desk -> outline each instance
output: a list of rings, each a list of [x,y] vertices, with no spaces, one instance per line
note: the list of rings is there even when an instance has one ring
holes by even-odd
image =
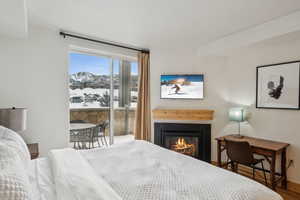
[[[266,160],[270,165],[270,176],[271,186],[274,191],[278,182],[281,182],[283,188],[287,190],[287,185],[286,162],[286,150],[289,145],[288,143],[285,143],[268,140],[258,138],[250,137],[245,136],[242,138],[233,137],[232,135],[226,135],[228,136],[224,136],[216,138],[215,139],[217,140],[218,144],[218,155],[217,153],[218,165],[220,167],[222,167],[221,159],[221,154],[225,149],[225,139],[227,140],[240,141],[245,141],[249,142],[250,146],[252,147],[253,153],[264,156]],[[279,173],[276,172],[276,157],[277,155],[281,156],[281,172]],[[276,176],[277,174],[280,178],[276,180]]]

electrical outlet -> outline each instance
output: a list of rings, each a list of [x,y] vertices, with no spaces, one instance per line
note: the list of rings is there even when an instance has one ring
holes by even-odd
[[[295,167],[294,163],[294,159],[293,161],[292,159],[288,161],[288,167],[287,168],[291,167]]]

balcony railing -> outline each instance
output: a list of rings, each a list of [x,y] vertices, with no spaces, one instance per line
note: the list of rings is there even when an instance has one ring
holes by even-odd
[[[114,135],[117,136],[132,134],[133,134],[134,129],[135,117],[135,109],[131,108],[130,109],[120,108],[116,108],[113,115],[114,117],[113,121]],[[109,120],[110,116],[110,109],[108,108],[80,108],[76,109],[70,109],[70,119],[71,121],[76,120],[82,120],[87,122],[90,123],[98,124],[106,120]],[[106,135],[109,135],[109,130],[106,130]]]

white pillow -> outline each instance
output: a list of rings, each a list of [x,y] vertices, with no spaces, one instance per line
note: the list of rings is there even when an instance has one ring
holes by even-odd
[[[2,200],[30,200],[30,186],[28,176],[21,160],[18,155],[14,150],[14,149],[1,142],[0,143],[0,198]]]
[[[30,160],[30,154],[28,148],[26,144],[20,135],[12,130],[6,128],[2,126],[0,126],[0,141],[6,145],[14,149],[14,151],[16,151],[20,158],[22,162],[23,166],[25,166],[26,169],[28,169]]]
[[[10,148],[6,145],[0,140],[0,169],[2,169],[12,162],[17,159],[19,159],[17,153],[13,151],[14,150]]]
[[[20,176],[20,174],[15,173],[5,174],[8,172],[0,172],[0,199],[3,200],[30,200],[29,189],[29,183],[25,181]]]

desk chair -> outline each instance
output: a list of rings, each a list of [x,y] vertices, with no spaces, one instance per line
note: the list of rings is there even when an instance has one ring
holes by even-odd
[[[225,140],[225,146],[227,153],[228,159],[231,161],[226,163],[231,164],[231,166],[232,170],[237,173],[238,169],[238,164],[241,164],[249,167],[253,169],[253,178],[255,181],[255,173],[256,165],[260,163],[263,171],[265,182],[266,186],[267,185],[267,181],[265,168],[263,163],[264,159],[255,159],[250,145],[248,142],[241,141],[237,141]]]

